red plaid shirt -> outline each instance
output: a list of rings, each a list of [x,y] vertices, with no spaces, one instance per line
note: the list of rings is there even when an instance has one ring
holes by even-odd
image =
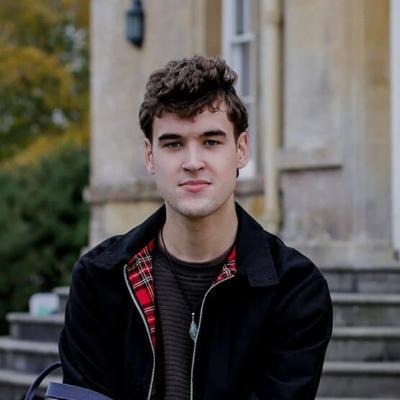
[[[156,336],[156,328],[155,297],[153,274],[152,255],[155,244],[155,240],[153,239],[127,262],[128,266],[127,270],[128,278],[132,290],[144,314],[151,336],[153,347],[155,346]],[[220,273],[215,280],[212,285],[213,286],[223,280],[235,275],[236,271],[236,265],[235,261],[236,253],[235,245],[227,258],[226,264],[225,262]]]

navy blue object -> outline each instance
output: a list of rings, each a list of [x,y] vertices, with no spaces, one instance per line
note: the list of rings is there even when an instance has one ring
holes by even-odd
[[[54,399],[63,400],[111,400],[110,398],[104,395],[94,391],[76,386],[65,384],[50,382],[47,389],[46,393],[46,397]]]
[[[58,400],[113,400],[108,397],[97,392],[84,388],[67,384],[53,382],[49,382],[45,397]],[[42,371],[29,388],[24,400],[34,400],[36,392],[40,385],[46,377],[48,375],[55,370],[61,367],[61,362],[55,362]]]

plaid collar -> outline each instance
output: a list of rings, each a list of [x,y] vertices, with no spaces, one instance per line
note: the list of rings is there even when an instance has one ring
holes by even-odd
[[[155,348],[156,338],[156,324],[155,301],[155,295],[153,275],[152,253],[155,246],[155,239],[153,239],[130,259],[127,264],[127,271],[128,281],[133,292],[144,314],[150,333],[153,346]],[[236,246],[234,246],[227,258],[226,262],[223,266],[221,271],[214,281],[211,286],[212,287],[218,283],[235,275],[237,271],[236,268]]]

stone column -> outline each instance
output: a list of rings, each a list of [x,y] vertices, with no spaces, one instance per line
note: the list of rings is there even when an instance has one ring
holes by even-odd
[[[284,21],[284,103],[283,146],[278,155],[278,165],[281,172],[281,187],[283,195],[283,236],[318,262],[359,263],[389,262],[392,258],[391,233],[391,196],[390,191],[391,163],[389,114],[389,13],[387,1],[361,0],[339,1],[300,0],[285,2]]]

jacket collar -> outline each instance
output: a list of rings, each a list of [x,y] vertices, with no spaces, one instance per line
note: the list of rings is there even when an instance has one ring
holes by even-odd
[[[245,276],[250,286],[255,287],[271,286],[277,284],[279,280],[274,261],[270,251],[269,240],[269,234],[265,232],[259,223],[254,219],[236,202],[236,211],[238,218],[238,228],[236,248],[236,266],[238,273]],[[115,241],[104,250],[90,258],[91,263],[103,269],[110,269],[125,264],[133,255],[141,250],[149,241],[155,237],[165,221],[165,206],[161,206],[158,210],[142,223]]]
[[[279,280],[274,260],[270,250],[269,239],[269,235],[256,220],[247,213],[240,205],[236,203],[236,210],[238,218],[238,224],[236,262],[237,270],[247,277],[248,282],[250,286],[257,287],[269,286],[277,284]]]

